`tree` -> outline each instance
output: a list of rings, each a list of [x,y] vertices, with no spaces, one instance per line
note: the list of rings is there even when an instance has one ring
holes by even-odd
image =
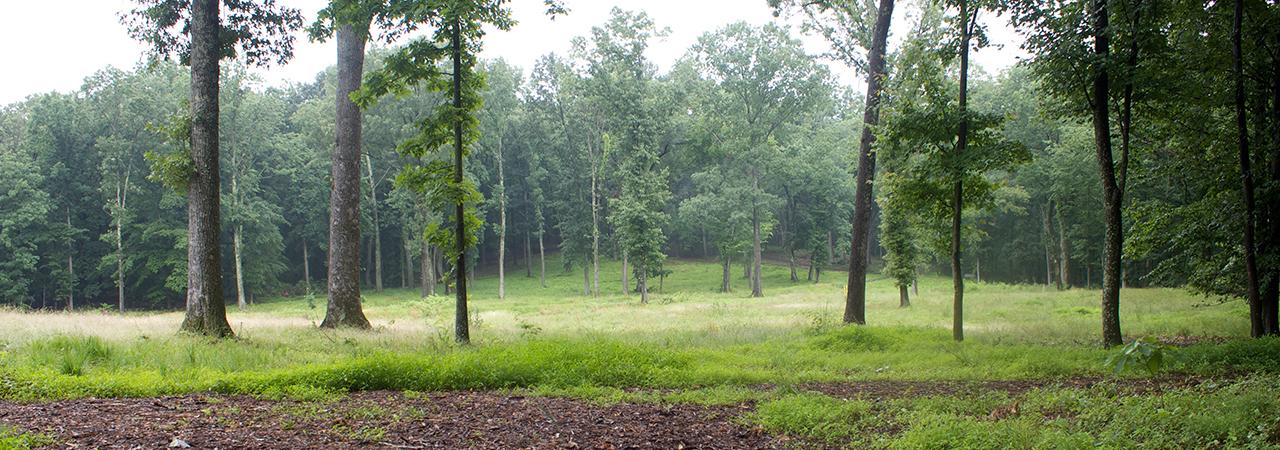
[[[714,83],[715,91],[701,108],[710,123],[704,127],[711,133],[717,159],[729,170],[742,174],[750,185],[736,197],[742,208],[750,211],[752,268],[750,281],[753,298],[763,296],[761,276],[762,242],[769,237],[768,229],[775,220],[772,213],[776,198],[765,190],[761,180],[770,175],[766,169],[778,166],[777,134],[784,125],[805,118],[805,113],[830,96],[827,72],[803,51],[799,43],[784,30],[772,25],[756,28],[740,22],[701,37],[691,53],[699,68]]]
[[[498,243],[498,295],[500,299],[505,298],[506,287],[505,280],[508,199],[504,166],[508,144],[512,139],[512,124],[517,116],[520,103],[516,93],[522,83],[520,69],[508,65],[505,61],[499,60],[485,65],[482,69],[485,74],[486,90],[482,95],[484,104],[480,112],[481,139],[477,141],[478,145],[489,152],[494,159],[496,170],[496,182],[491,195],[496,198],[499,216],[497,225]]]
[[[887,41],[895,0],[880,0],[877,7],[846,0],[801,1],[797,0],[768,0],[776,12],[788,8],[798,8],[806,17],[806,29],[819,33],[833,46],[833,55],[866,75],[867,85],[857,171],[855,200],[852,221],[852,248],[845,308],[843,319],[844,323],[865,324],[866,285],[873,184],[875,173],[874,127],[879,124],[882,83],[886,75],[885,60]],[[873,28],[867,34],[866,23],[873,23]],[[865,58],[859,49],[865,49]]]
[[[52,202],[47,193],[39,188],[42,183],[41,174],[31,163],[29,159],[24,158],[15,151],[0,151],[0,256],[0,302],[17,305],[23,304],[28,299],[28,288],[40,262],[40,256],[37,251],[40,243],[55,236],[50,235],[47,225],[52,208]]]
[[[466,250],[475,244],[480,223],[473,206],[481,198],[473,183],[465,179],[463,163],[469,145],[475,141],[477,124],[476,113],[480,106],[479,93],[484,81],[475,72],[476,58],[484,33],[483,26],[490,25],[504,31],[512,27],[511,13],[502,0],[465,1],[461,0],[446,0],[436,3],[423,1],[400,4],[394,12],[402,17],[405,24],[430,26],[431,35],[414,41],[388,56],[385,67],[371,74],[358,98],[362,107],[368,107],[378,98],[421,82],[434,91],[448,91],[452,100],[448,106],[443,105],[421,122],[419,134],[400,145],[401,153],[419,160],[439,148],[452,145],[452,166],[441,161],[432,161],[425,165],[407,166],[396,182],[427,196],[433,206],[454,206],[453,232],[441,229],[429,230],[435,241],[451,245],[441,245],[455,262],[455,278],[457,282],[455,312],[455,340],[463,345],[470,342],[466,279]],[[548,0],[548,14],[563,13],[563,8]],[[447,77],[438,63],[447,59],[451,66]]]
[[[188,196],[188,264],[187,311],[181,329],[186,332],[221,337],[232,336],[233,332],[226,318],[222,289],[220,238],[220,186],[218,120],[219,60],[241,54],[248,64],[264,65],[274,62],[282,64],[292,56],[293,37],[287,34],[301,25],[301,17],[297,10],[276,7],[274,0],[265,0],[262,4],[225,0],[221,4],[228,9],[230,23],[221,23],[218,0],[193,0],[189,3],[175,0],[140,0],[141,6],[124,17],[132,37],[150,45],[153,53],[162,57],[176,53],[191,69],[190,127],[190,164],[184,186]]]

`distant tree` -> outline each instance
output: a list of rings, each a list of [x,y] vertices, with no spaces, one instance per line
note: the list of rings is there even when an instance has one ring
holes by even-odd
[[[739,201],[742,208],[750,211],[751,234],[751,292],[753,297],[763,296],[761,271],[763,242],[769,238],[769,230],[776,219],[773,212],[778,197],[767,192],[762,180],[771,174],[768,169],[779,166],[778,133],[785,125],[809,118],[806,114],[831,96],[827,71],[804,52],[799,42],[782,29],[771,25],[758,28],[739,22],[703,36],[691,51],[691,57],[715,88],[701,109],[707,123],[704,127],[711,135],[712,148],[720,162],[727,169],[740,174],[749,184],[734,198],[724,198]]]
[[[174,54],[191,68],[190,131],[190,157],[185,188],[188,198],[188,279],[186,316],[181,327],[184,332],[221,337],[233,336],[233,332],[226,318],[222,287],[220,236],[220,195],[218,94],[221,59],[240,55],[249,64],[285,63],[292,55],[293,38],[288,32],[301,27],[301,17],[297,10],[277,7],[274,0],[264,0],[262,4],[232,0],[140,0],[140,7],[123,16],[132,37],[149,45],[155,55],[162,57]],[[226,7],[229,22],[222,23],[219,8]]]

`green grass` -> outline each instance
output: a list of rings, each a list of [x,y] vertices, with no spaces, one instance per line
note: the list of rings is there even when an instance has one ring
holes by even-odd
[[[54,439],[44,434],[35,434],[23,432],[4,424],[0,424],[0,449],[7,450],[24,450],[52,445],[56,442]]]
[[[1127,336],[1208,336],[1227,340],[1184,347],[1164,370],[1202,374],[1251,373],[1249,378],[1206,391],[1129,398],[1098,390],[1048,390],[1027,394],[1022,413],[996,420],[985,416],[1012,399],[991,394],[893,400],[874,404],[802,392],[806,383],[869,380],[1015,380],[1083,376],[1112,377],[1118,385],[1149,374],[1134,370],[1115,377],[1102,362],[1113,352],[1098,347],[1098,292],[1090,290],[1055,291],[1039,286],[969,283],[966,298],[966,342],[950,340],[950,281],[925,277],[909,309],[897,308],[897,292],[888,281],[872,274],[868,292],[868,327],[841,326],[844,274],[832,271],[821,283],[789,282],[786,266],[765,266],[765,298],[718,292],[720,267],[695,261],[671,261],[672,275],[647,306],[622,292],[616,262],[602,267],[601,298],[582,296],[582,272],[553,272],[546,288],[512,267],[505,299],[496,299],[496,278],[482,275],[474,285],[472,347],[452,344],[452,297],[421,298],[410,288],[365,293],[365,311],[375,326],[374,332],[316,329],[323,315],[323,299],[273,298],[229,315],[239,339],[219,341],[175,334],[180,313],[37,313],[0,310],[0,399],[26,401],[91,397],[141,397],[204,392],[251,395],[266,399],[330,402],[351,391],[386,389],[419,392],[466,389],[512,390],[535,395],[571,396],[600,403],[647,402],[728,405],[753,402],[757,410],[744,419],[771,431],[836,445],[979,448],[1131,447],[1154,441],[1157,447],[1248,447],[1276,436],[1280,339],[1249,340],[1245,305],[1210,302],[1177,289],[1126,289],[1122,295],[1122,321]],[[349,435],[375,437],[379,430],[351,429]],[[1230,408],[1248,408],[1252,415],[1228,413]],[[745,285],[736,266],[734,283]]]

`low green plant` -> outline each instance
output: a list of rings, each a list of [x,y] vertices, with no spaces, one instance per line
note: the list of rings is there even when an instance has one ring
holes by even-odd
[[[0,424],[0,449],[10,450],[25,450],[44,447],[53,445],[56,441],[51,436],[40,433],[29,433],[5,424]]]
[[[1111,368],[1117,376],[1124,372],[1126,368],[1139,367],[1144,369],[1150,374],[1155,374],[1166,368],[1176,356],[1176,350],[1171,346],[1163,344],[1151,337],[1146,337],[1139,339],[1135,339],[1107,358],[1104,365]]]

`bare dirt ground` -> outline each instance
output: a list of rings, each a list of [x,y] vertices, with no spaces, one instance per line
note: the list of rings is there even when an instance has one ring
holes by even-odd
[[[411,449],[469,448],[480,449],[553,448],[611,449],[638,448],[678,449],[682,448],[747,449],[780,448],[815,445],[772,435],[740,419],[755,408],[751,403],[722,407],[626,403],[602,405],[574,399],[523,396],[490,392],[449,392],[415,395],[396,392],[355,392],[339,400],[324,402],[272,401],[243,396],[194,395],[143,399],[87,399],[29,404],[0,402],[0,423],[51,436],[56,442],[49,448],[153,449],[185,444],[195,448],[324,448]],[[797,388],[841,398],[858,398],[875,401],[917,396],[968,395],[992,391],[1018,396],[1032,389],[1051,387],[1090,388],[1105,380],[1083,377],[1052,380],[969,382],[884,381],[808,384]],[[1197,385],[1205,379],[1184,375],[1168,375],[1124,383],[1124,394],[1148,395]],[[773,386],[756,386],[762,390],[773,390]]]
[[[177,439],[194,448],[377,448],[381,449],[454,448],[502,449],[523,448],[580,448],[603,449],[626,448],[781,448],[783,440],[733,421],[742,411],[741,407],[711,408],[682,405],[622,404],[602,406],[572,399],[510,396],[492,393],[444,393],[410,397],[394,392],[353,393],[344,399],[326,404],[260,400],[244,396],[218,397],[200,395],[145,399],[90,399],[38,404],[0,404],[0,422],[53,436],[57,441],[53,448],[151,449],[167,447]]]

